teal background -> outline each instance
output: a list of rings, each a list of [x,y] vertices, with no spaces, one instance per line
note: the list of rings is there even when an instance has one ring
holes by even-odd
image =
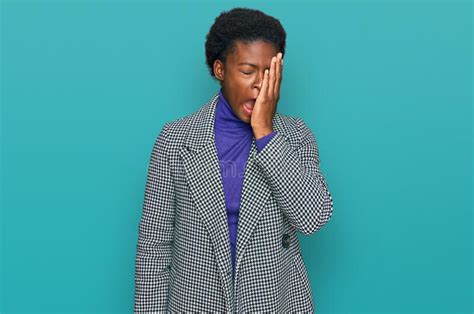
[[[1,1],[1,196],[2,276],[1,313],[37,312],[126,313],[133,311],[134,261],[148,160],[155,139],[165,122],[194,112],[219,89],[205,65],[204,39],[217,14],[236,6],[256,8],[280,19],[288,34],[279,112],[303,117],[318,138],[322,171],[334,197],[333,219],[313,236],[300,236],[318,313],[468,313],[473,312],[472,203],[472,1],[347,1],[281,2],[243,1],[236,2],[64,1]]]

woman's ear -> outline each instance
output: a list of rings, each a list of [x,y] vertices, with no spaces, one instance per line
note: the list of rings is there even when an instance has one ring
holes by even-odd
[[[216,78],[220,81],[223,81],[224,79],[224,65],[221,60],[217,59],[214,61],[213,68],[214,74]]]

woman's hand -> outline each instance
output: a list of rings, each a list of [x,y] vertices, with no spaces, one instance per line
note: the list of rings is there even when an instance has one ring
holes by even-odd
[[[251,117],[251,125],[255,138],[258,139],[272,132],[273,132],[272,124],[272,120],[275,113],[280,95],[280,86],[282,78],[282,71],[283,63],[282,54],[280,51],[277,56],[273,56],[271,62],[270,71],[266,70],[264,76],[263,83],[253,109]]]

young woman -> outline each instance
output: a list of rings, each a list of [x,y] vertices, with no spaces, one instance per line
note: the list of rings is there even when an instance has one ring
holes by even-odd
[[[243,8],[235,8],[217,17],[208,34],[205,46],[207,63],[212,77],[219,81],[220,89],[209,101],[192,114],[166,123],[157,138],[151,154],[137,248],[135,280],[135,313],[163,311],[276,312],[300,311],[315,312],[315,306],[305,264],[301,255],[297,232],[308,235],[317,231],[330,219],[333,209],[333,200],[321,171],[317,142],[312,132],[302,119],[281,114],[276,111],[282,79],[286,34],[279,21],[258,10]]]

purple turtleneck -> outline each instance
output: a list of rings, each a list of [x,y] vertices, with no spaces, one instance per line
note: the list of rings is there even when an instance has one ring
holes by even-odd
[[[217,104],[214,129],[215,133],[215,140],[223,183],[228,220],[232,258],[232,264],[233,272],[235,272],[235,253],[237,234],[237,228],[240,204],[240,200],[246,164],[253,139],[253,133],[251,125],[244,122],[235,115],[230,105],[225,98],[220,88],[219,95],[219,99]],[[274,135],[275,131],[261,138],[256,140],[257,151],[261,151]]]

